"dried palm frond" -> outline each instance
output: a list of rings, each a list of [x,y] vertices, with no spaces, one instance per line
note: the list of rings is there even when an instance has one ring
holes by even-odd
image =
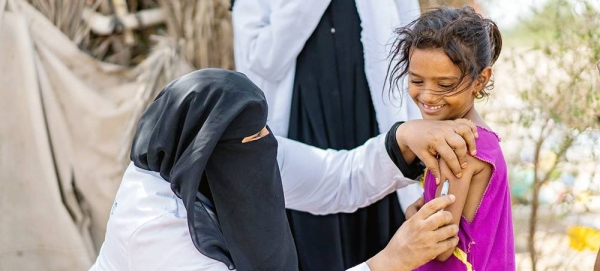
[[[127,35],[123,33],[123,28],[117,24],[112,34],[108,35],[101,35],[88,31],[88,36],[78,43],[79,47],[97,59],[112,63],[128,66],[137,65],[146,58],[150,52],[153,44],[150,40],[150,36],[160,33],[164,29],[164,25],[159,25],[151,27],[132,30],[131,33],[134,39],[132,43],[126,41]],[[128,12],[132,13],[141,10],[151,9],[159,6],[155,1],[151,0],[135,1],[127,0]],[[108,16],[117,15],[111,0],[95,0],[101,3],[95,6],[89,5],[89,9]]]
[[[169,35],[184,42],[184,56],[189,61],[198,69],[209,67],[217,67],[229,69],[233,69],[233,31],[231,23],[231,15],[229,10],[230,0],[192,1],[178,0],[174,1],[170,0],[160,0],[161,6],[168,10],[167,28]]]
[[[126,35],[117,26],[111,35],[102,35],[93,33],[83,19],[83,10],[85,9],[109,16],[117,14],[113,0],[27,0],[48,18],[63,32],[77,44],[81,50],[86,52],[95,58],[104,61],[129,66],[138,64],[148,57],[154,44],[150,36],[158,35],[173,38],[182,44],[183,48],[181,52],[184,58],[196,68],[216,67],[233,69],[233,54],[231,16],[229,9],[230,0],[204,0],[200,1],[178,0],[134,0],[120,1],[116,4],[120,7],[119,13],[123,14],[123,4],[126,4],[128,13],[160,8],[166,9],[168,14],[166,23],[133,30],[127,35],[134,38],[134,42],[126,42]]]
[[[27,0],[31,4],[43,14],[61,30],[66,35],[78,45],[81,50],[86,52],[95,58],[104,61],[124,65],[133,65],[138,63],[145,59],[149,53],[152,44],[149,41],[149,37],[159,32],[164,25],[151,28],[138,29],[132,32],[134,39],[133,44],[125,42],[124,34],[117,27],[115,33],[108,35],[102,35],[94,34],[84,20],[83,14],[85,9],[95,11],[104,15],[114,15],[115,11],[111,0]],[[156,8],[159,5],[153,0],[127,0],[128,10],[133,11],[140,9]]]

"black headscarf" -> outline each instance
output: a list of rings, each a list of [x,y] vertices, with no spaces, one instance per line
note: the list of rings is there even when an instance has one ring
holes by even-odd
[[[244,75],[236,72],[217,69],[205,69],[188,74],[167,85],[141,117],[132,147],[131,158],[136,167],[160,173],[166,181],[170,182],[173,192],[182,199],[187,210],[188,227],[195,247],[204,255],[224,263],[231,269],[246,270],[298,270],[297,258],[294,244],[286,217],[281,179],[276,159],[277,143],[272,134],[258,140],[241,144],[242,138],[258,133],[266,125],[267,105],[263,92]],[[216,215],[211,213],[213,202]],[[202,191],[201,186],[208,187]]]

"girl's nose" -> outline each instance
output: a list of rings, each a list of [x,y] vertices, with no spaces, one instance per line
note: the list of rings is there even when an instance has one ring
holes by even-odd
[[[438,103],[443,97],[443,95],[441,95],[432,90],[428,89],[423,89],[420,91],[419,98],[423,103],[432,104],[432,105]]]

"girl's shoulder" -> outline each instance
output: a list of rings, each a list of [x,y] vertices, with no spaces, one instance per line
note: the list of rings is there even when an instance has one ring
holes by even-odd
[[[496,149],[500,147],[501,137],[495,132],[488,128],[481,126],[477,126],[478,137],[475,141],[477,150],[478,152],[487,150],[488,149]]]
[[[481,125],[477,125],[477,129],[479,136],[480,137],[476,140],[494,140],[498,142],[502,141],[501,140],[501,137],[495,132],[490,128],[487,126]],[[482,137],[483,135],[483,139]]]
[[[490,129],[481,126],[477,126],[478,134],[479,136],[476,140],[476,145],[477,153],[474,157],[487,162],[493,164],[500,160],[504,161],[502,150],[500,145],[501,139],[499,135]]]

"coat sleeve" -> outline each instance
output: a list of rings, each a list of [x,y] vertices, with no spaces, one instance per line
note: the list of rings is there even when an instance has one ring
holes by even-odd
[[[282,80],[295,62],[305,43],[316,27],[331,0],[236,0],[232,13],[232,18],[234,30],[234,48],[236,56],[236,65],[242,65],[254,73],[270,81],[277,81]]]
[[[313,214],[321,215],[342,212],[353,212],[360,208],[367,206],[400,188],[416,181],[405,178],[390,158],[385,148],[385,133],[369,140],[363,145],[351,150],[324,150],[281,137],[276,137],[279,143],[278,154],[278,161],[282,177],[286,208],[309,212]]]

